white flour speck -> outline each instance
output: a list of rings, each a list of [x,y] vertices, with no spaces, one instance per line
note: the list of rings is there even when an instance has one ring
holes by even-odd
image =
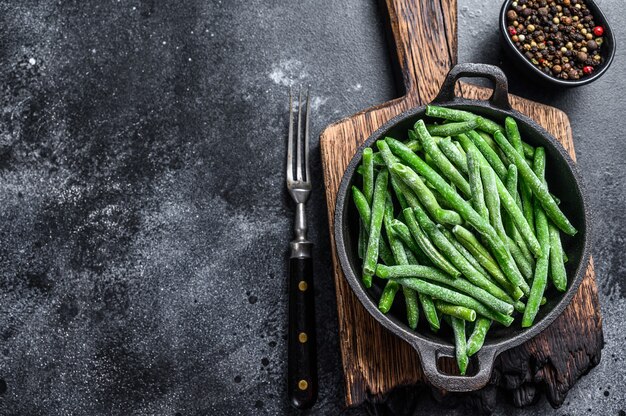
[[[311,109],[315,111],[317,110],[328,101],[328,98],[320,97],[313,97],[311,101]]]
[[[273,66],[272,70],[269,74],[270,79],[277,85],[290,86],[294,85],[297,81],[301,81],[308,77],[308,73],[306,71],[302,62],[292,59],[279,61],[281,62]]]

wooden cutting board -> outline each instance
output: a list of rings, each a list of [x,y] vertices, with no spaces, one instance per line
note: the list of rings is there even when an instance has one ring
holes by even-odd
[[[403,97],[363,111],[329,126],[323,131],[320,140],[328,209],[338,313],[340,344],[345,380],[346,402],[350,407],[366,401],[384,402],[395,387],[425,384],[417,353],[407,344],[387,331],[369,315],[352,292],[342,273],[336,254],[333,224],[336,196],[343,173],[358,146],[381,125],[396,115],[410,108],[428,103],[435,97],[447,72],[457,61],[457,0],[386,0],[384,6],[393,40],[394,60],[401,74],[406,93]],[[575,381],[598,363],[603,343],[602,324],[593,265],[591,260],[586,275],[570,306],[551,326],[533,340],[500,355],[496,362],[490,384],[478,392],[454,395],[462,400],[467,399],[486,412],[494,406],[496,385],[508,392],[515,405],[524,406],[533,402],[543,390],[553,407],[560,405]],[[535,120],[559,140],[575,159],[571,128],[567,115],[558,109],[511,95],[509,99],[514,108]],[[457,93],[467,98],[488,99],[491,90],[462,83]],[[447,393],[437,391],[436,398],[446,397]],[[484,45],[492,48],[500,45]]]

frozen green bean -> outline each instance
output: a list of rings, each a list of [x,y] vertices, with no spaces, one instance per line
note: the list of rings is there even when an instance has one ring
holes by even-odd
[[[467,196],[471,196],[470,188],[469,184],[455,166],[453,165],[439,148],[431,136],[423,123],[419,122],[415,124],[415,130],[420,140],[426,154],[431,157],[438,168],[461,192]],[[444,126],[450,126],[448,124]]]
[[[466,152],[469,180],[472,196],[471,201],[474,208],[484,219],[489,220],[489,213],[485,201],[482,181],[480,173],[480,162],[477,153],[478,151],[474,146]]]
[[[467,355],[472,356],[481,349],[484,343],[487,331],[488,331],[493,321],[483,317],[479,317],[476,321],[472,333],[469,338],[467,342]]]
[[[431,283],[423,279],[415,278],[403,278],[397,280],[401,285],[410,287],[420,293],[424,293],[435,299],[439,299],[450,303],[466,307],[475,310],[477,314],[484,316],[500,323],[505,326],[510,326],[513,321],[512,317],[506,314],[494,310],[488,307],[471,297],[445,287]]]
[[[363,266],[363,282],[366,288],[371,287],[372,279],[376,266],[379,253],[379,244],[382,224],[385,208],[385,202],[387,195],[388,172],[385,168],[377,176],[375,182],[373,199],[371,211],[371,218],[369,230],[369,236],[367,248]]]
[[[529,327],[533,323],[539,308],[547,283],[547,278],[549,266],[550,246],[550,239],[547,215],[538,198],[535,198],[534,203],[535,226],[538,238],[543,250],[542,254],[536,262],[536,267],[531,289],[522,320],[522,327]],[[538,147],[535,151],[533,169],[533,173],[542,181],[544,177],[545,165],[545,152],[542,147]]]
[[[436,300],[435,303],[436,308],[442,313],[446,315],[452,316],[469,322],[474,322],[476,319],[476,312],[473,310],[462,306],[454,305],[444,302],[440,300]]]
[[[505,164],[493,149],[487,143],[482,136],[475,131],[470,131],[465,135],[478,149],[501,180],[505,180],[507,171]],[[462,134],[459,136],[459,140],[463,146],[465,140]]]
[[[418,245],[435,266],[454,277],[459,277],[462,273],[454,266],[442,255],[419,225],[411,208],[408,208],[403,211],[404,218],[412,236]]]
[[[459,171],[466,175],[468,174],[468,169],[465,155],[458,148],[452,141],[449,137],[447,137],[442,139],[437,143],[440,150],[452,163]]]
[[[428,266],[432,265],[431,260],[425,255],[423,251],[415,241],[411,234],[409,229],[406,224],[399,220],[395,219],[392,222],[392,226],[394,234],[398,237],[409,250],[407,253],[407,257],[409,253],[414,255],[417,261],[421,264]]]
[[[477,122],[474,118],[474,120],[459,122],[454,122],[443,124],[435,125],[431,125],[425,126],[430,134],[434,136],[442,136],[440,137],[451,136],[461,134],[474,129],[478,126]],[[414,128],[419,136],[420,134],[418,130],[416,125]]]
[[[550,273],[552,281],[556,289],[562,292],[566,291],[567,282],[567,278],[564,260],[563,257],[563,250],[559,230],[550,221],[549,225],[550,245]]]
[[[391,168],[391,172],[404,182],[415,194],[428,212],[434,217],[437,222],[451,224],[453,225],[462,223],[460,215],[454,211],[442,209],[431,190],[426,185],[416,172],[401,163],[394,163]]]
[[[388,266],[379,264],[376,271],[376,275],[383,279],[419,278],[449,286],[469,296],[496,311],[507,315],[513,312],[513,301],[504,301],[492,295],[488,292],[478,286],[471,283],[465,279],[452,277],[435,268],[423,266]],[[472,306],[462,305],[474,309]],[[445,299],[442,300],[450,301]]]
[[[352,186],[353,199],[361,220],[364,225],[365,236],[369,239],[369,225],[371,221],[371,212],[364,195],[362,193],[357,187]],[[394,264],[393,254],[385,242],[384,238],[380,238],[379,245],[379,255],[385,264],[391,265]]]
[[[505,121],[505,127],[506,135],[510,143],[513,147],[520,155],[524,156],[524,152],[521,138],[517,124],[513,118],[507,117]],[[524,181],[520,181],[520,193],[524,216],[531,227],[534,227],[534,219],[532,201],[532,194],[530,189]]]
[[[515,300],[519,299],[524,295],[520,288],[512,284],[505,276],[500,269],[500,268],[489,252],[469,230],[461,226],[455,226],[452,231],[459,241],[477,260],[495,281],[501,287]]]
[[[544,209],[545,213],[554,223],[557,227],[567,234],[571,235],[575,235],[577,231],[560,209],[550,194],[545,184],[537,176],[529,166],[524,157],[515,151],[515,150],[501,132],[496,132],[494,136],[497,143],[511,161],[517,166],[519,174],[528,185],[532,191],[534,199],[538,200]],[[535,159],[538,148],[535,151]]]
[[[465,375],[469,359],[467,354],[466,345],[465,325],[465,321],[453,316],[450,317],[450,318],[455,340],[455,353],[460,374]]]
[[[481,178],[483,186],[483,190],[485,195],[485,200],[489,213],[489,219],[492,226],[496,231],[501,240],[505,242],[507,238],[501,216],[500,199],[498,195],[495,173],[491,167],[484,164],[481,167]]]
[[[428,105],[426,109],[426,115],[436,118],[441,118],[452,121],[477,121],[478,116],[477,115],[467,111],[431,105]],[[502,127],[496,123],[488,119],[483,119],[476,124],[479,124],[481,129],[491,134],[496,131],[502,129]]]
[[[409,264],[401,242],[393,233],[391,222],[393,219],[393,207],[391,197],[388,195],[386,200],[383,221],[383,225],[396,264]],[[388,281],[385,286],[379,300],[379,309],[384,313],[388,312],[392,305],[399,287],[395,282]]]

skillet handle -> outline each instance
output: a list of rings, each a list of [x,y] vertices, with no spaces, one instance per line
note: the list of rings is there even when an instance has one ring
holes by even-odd
[[[459,376],[446,374],[440,371],[438,367],[438,361],[440,357],[449,357],[454,358],[454,346],[433,346],[429,344],[420,343],[414,345],[419,354],[424,374],[427,380],[435,387],[450,392],[468,392],[477,390],[485,386],[490,380],[497,351],[495,347],[485,346],[475,354],[474,359],[476,359],[478,370],[475,375],[469,376]]]
[[[512,110],[508,98],[508,84],[506,76],[501,69],[496,66],[486,64],[466,63],[462,63],[455,66],[451,69],[445,79],[437,96],[432,103],[441,103],[454,101],[455,97],[455,86],[458,79],[463,77],[484,78],[491,80],[494,84],[494,90],[492,95],[488,100],[492,105],[503,110]]]

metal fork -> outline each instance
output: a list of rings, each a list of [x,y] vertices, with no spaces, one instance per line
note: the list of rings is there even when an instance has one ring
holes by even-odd
[[[302,122],[302,90],[299,91],[296,140],[294,144],[294,116],[292,92],[290,88],[289,97],[289,126],[286,170],[286,181],[288,190],[296,205],[294,229],[295,237],[290,244],[289,310],[288,367],[288,390],[289,398],[293,406],[300,409],[311,408],[316,401],[318,388],[316,358],[315,315],[314,308],[312,244],[307,238],[307,226],[305,205],[312,190],[309,168],[309,130],[310,108],[310,91],[307,90],[306,106],[303,135]]]

